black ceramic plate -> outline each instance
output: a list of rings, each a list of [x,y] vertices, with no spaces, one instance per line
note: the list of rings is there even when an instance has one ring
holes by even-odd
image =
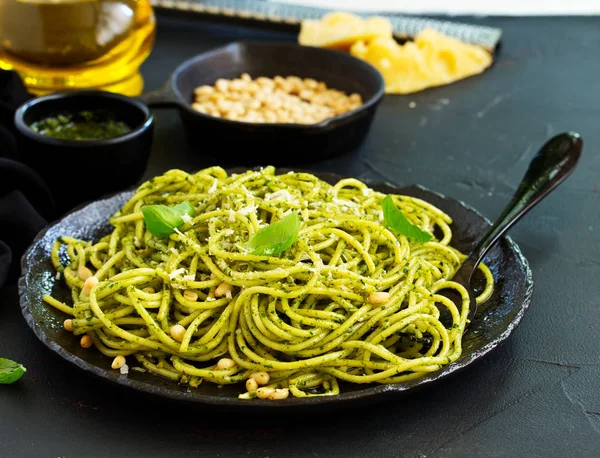
[[[28,324],[43,343],[68,361],[85,370],[112,382],[145,392],[169,398],[200,403],[235,407],[266,406],[279,408],[305,405],[359,403],[368,402],[434,382],[479,359],[506,339],[519,323],[531,300],[533,285],[530,269],[520,250],[510,238],[503,239],[493,248],[486,260],[497,282],[493,296],[479,307],[476,317],[468,328],[463,340],[463,354],[458,361],[421,379],[394,385],[344,385],[339,396],[288,399],[276,402],[261,400],[241,400],[236,397],[243,388],[239,386],[227,386],[220,388],[212,384],[203,384],[195,389],[189,389],[169,380],[132,370],[127,377],[110,369],[111,359],[94,350],[81,350],[78,340],[64,330],[62,324],[66,316],[43,302],[43,294],[50,293],[67,298],[68,291],[61,281],[56,281],[50,259],[51,244],[62,234],[86,239],[96,239],[109,232],[108,217],[125,203],[131,195],[130,190],[90,204],[69,214],[59,222],[40,232],[22,259],[22,276],[19,282],[20,301],[23,314]],[[452,245],[463,252],[468,251],[489,226],[489,222],[474,210],[459,202],[418,186],[400,188],[389,185],[368,183],[381,192],[410,195],[426,200],[449,214],[454,220],[452,227],[454,236]],[[340,177],[328,174],[316,174],[328,182],[336,182]]]

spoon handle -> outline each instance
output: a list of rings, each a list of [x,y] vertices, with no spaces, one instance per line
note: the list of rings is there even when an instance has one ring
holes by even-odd
[[[513,224],[545,197],[572,173],[579,159],[582,149],[582,141],[578,133],[568,132],[558,135],[548,140],[534,157],[511,201],[507,205],[504,210],[486,234],[469,254],[463,265],[473,272],[491,247]]]

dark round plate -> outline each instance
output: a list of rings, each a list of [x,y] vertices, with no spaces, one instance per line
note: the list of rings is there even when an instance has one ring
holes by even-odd
[[[488,254],[486,261],[496,280],[495,290],[491,298],[479,307],[476,317],[467,329],[463,342],[463,353],[458,361],[421,379],[395,385],[343,385],[339,396],[293,398],[275,402],[263,400],[241,400],[236,397],[243,388],[236,386],[220,387],[207,383],[193,389],[151,374],[132,371],[126,376],[110,369],[111,359],[93,350],[80,349],[78,339],[63,329],[64,314],[43,302],[42,297],[48,293],[68,298],[68,290],[61,280],[57,282],[50,259],[51,246],[57,237],[65,235],[87,239],[97,239],[110,231],[108,217],[123,205],[132,195],[132,190],[92,203],[69,214],[60,221],[41,231],[22,258],[22,275],[19,281],[20,304],[26,321],[41,341],[52,350],[68,361],[83,369],[109,381],[141,391],[168,398],[198,403],[236,407],[265,406],[277,408],[300,406],[360,404],[377,400],[437,381],[479,359],[506,339],[519,323],[530,303],[533,289],[532,275],[527,262],[517,245],[509,238],[502,239]],[[489,226],[489,222],[473,209],[462,203],[419,186],[397,187],[389,184],[369,183],[371,187],[385,193],[405,194],[423,199],[443,210],[453,218],[453,246],[464,252],[468,251]],[[320,178],[333,183],[341,178],[331,174],[317,174]]]

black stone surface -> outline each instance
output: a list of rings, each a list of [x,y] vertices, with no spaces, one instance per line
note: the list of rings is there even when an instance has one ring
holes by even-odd
[[[506,343],[479,362],[437,384],[385,404],[330,415],[323,413],[298,417],[267,415],[222,415],[198,406],[160,400],[97,380],[62,360],[40,343],[22,318],[14,285],[0,291],[0,356],[19,360],[29,371],[17,384],[0,387],[0,456],[46,457],[279,456],[387,456],[430,457],[597,456],[600,449],[600,301],[599,297],[600,163],[600,87],[598,51],[600,43],[600,17],[459,19],[503,28],[503,44],[496,65],[484,74],[446,87],[406,96],[385,96],[365,143],[356,151],[340,158],[314,163],[312,169],[404,184],[419,183],[472,206],[493,219],[510,197],[535,151],[551,135],[568,130],[578,131],[584,139],[584,152],[578,170],[552,195],[524,218],[511,232],[532,267],[535,283],[534,301],[520,325]],[[164,18],[159,18],[158,41],[143,70],[148,90],[160,87],[177,63],[204,50],[243,38],[295,40],[291,35]],[[186,140],[176,112],[156,111],[155,142],[146,177],[174,168],[195,169],[218,162],[229,153],[212,145],[192,150]],[[217,158],[207,157],[210,149]]]

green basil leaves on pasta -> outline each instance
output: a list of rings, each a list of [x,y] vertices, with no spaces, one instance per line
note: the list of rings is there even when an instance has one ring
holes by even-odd
[[[403,213],[398,209],[390,195],[388,195],[383,199],[381,204],[383,209],[384,219],[387,226],[395,232],[401,235],[404,235],[418,242],[423,243],[427,242],[433,237],[429,233],[410,223]]]
[[[184,215],[191,217],[194,215],[194,209],[190,202],[186,201],[174,206],[158,205],[149,205],[141,207],[147,229],[156,237],[165,237],[173,233],[175,229],[184,224]]]
[[[297,213],[292,212],[280,220],[262,229],[253,235],[248,242],[247,247],[251,254],[261,256],[277,256],[284,251],[292,246],[296,239],[300,228],[301,222]]]
[[[17,381],[24,375],[27,370],[24,366],[14,361],[4,358],[0,358],[0,384],[11,384]]]

